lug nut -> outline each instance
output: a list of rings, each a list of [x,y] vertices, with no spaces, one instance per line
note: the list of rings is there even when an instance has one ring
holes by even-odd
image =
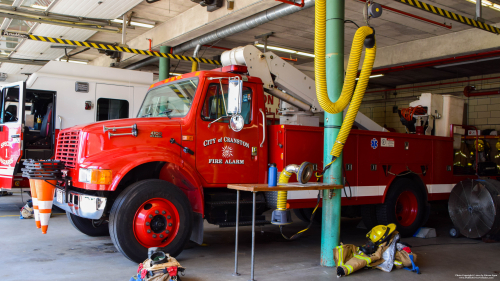
[[[169,230],[164,231],[168,234],[169,232]]]
[[[158,214],[160,212],[157,210],[156,209],[155,214]]]
[[[172,223],[169,223],[168,226],[171,227],[172,225]]]
[[[171,219],[171,216],[167,216],[167,219]]]
[[[152,215],[148,215],[150,216],[148,217],[152,219],[154,217]]]
[[[147,233],[151,233],[151,230],[149,229],[148,228]]]
[[[160,233],[160,238],[161,238],[165,237],[161,234]]]
[[[162,211],[162,214],[165,215],[167,213],[164,211]]]
[[[154,233],[152,237],[155,238],[156,238],[156,235]]]
[[[146,225],[149,226],[151,224],[148,222],[146,222]]]

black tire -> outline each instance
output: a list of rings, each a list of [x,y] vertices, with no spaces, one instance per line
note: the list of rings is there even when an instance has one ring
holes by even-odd
[[[154,179],[149,179],[134,183],[129,186],[118,196],[113,205],[110,214],[109,227],[111,238],[116,248],[125,256],[129,259],[137,263],[141,263],[147,258],[148,248],[144,246],[139,242],[134,233],[134,219],[139,209],[144,210],[150,210],[145,207],[141,208],[148,200],[155,200],[159,199],[168,201],[178,213],[179,219],[176,234],[168,245],[159,249],[175,257],[178,256],[183,250],[191,235],[193,216],[191,205],[186,195],[177,187],[171,183],[162,180]]]
[[[396,230],[404,237],[412,236],[423,224],[427,210],[425,194],[414,180],[406,178],[397,178],[391,185],[386,196],[384,204],[377,205],[377,219],[380,224],[386,225],[391,223],[395,223],[397,227]],[[397,213],[397,209],[399,210],[403,208],[408,208],[413,210],[412,215],[404,217]],[[404,200],[399,199],[402,194],[402,198],[409,197],[414,199],[413,204],[403,204]],[[401,200],[398,204],[398,199]]]
[[[304,208],[300,209],[293,209],[294,212],[298,218],[302,221],[306,222],[310,222],[310,219],[312,215],[314,208]],[[317,223],[321,223],[322,221],[322,208],[320,207],[317,208],[316,213],[313,220]]]
[[[109,231],[108,222],[102,222],[100,225],[96,226],[96,220],[88,219],[79,217],[68,212],[66,212],[67,217],[71,224],[78,230],[82,233],[92,237],[105,236],[110,236]]]
[[[452,226],[449,230],[449,236],[453,238],[457,238],[461,236],[460,232],[457,228],[453,227]]]
[[[378,225],[380,225],[379,224],[376,213],[376,205],[363,205],[362,204],[361,209],[362,220],[366,228],[369,230]]]

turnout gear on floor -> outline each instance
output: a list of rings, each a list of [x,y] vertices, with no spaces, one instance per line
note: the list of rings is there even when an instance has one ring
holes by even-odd
[[[169,255],[158,251],[157,253],[163,253],[161,261],[154,258],[154,254],[138,266],[137,275],[132,277],[129,281],[180,281],[179,274],[184,272],[185,268],[183,268],[177,260]]]
[[[400,234],[395,230],[396,226],[393,224],[386,226],[381,225],[373,228],[367,235],[370,240],[368,244],[372,244],[359,247],[352,245],[343,245],[339,246],[334,249],[334,260],[337,265],[337,277],[348,275],[362,268],[377,268],[386,272],[391,272],[394,267],[399,268],[403,268],[420,274],[419,268],[415,266],[416,255],[412,253],[409,245],[400,242]],[[369,254],[372,245],[378,245],[373,253]]]

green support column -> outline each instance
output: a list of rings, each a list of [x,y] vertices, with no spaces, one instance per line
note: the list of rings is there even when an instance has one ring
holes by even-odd
[[[162,56],[159,60],[159,81],[165,80],[165,79],[169,78],[170,66],[170,58],[162,58]],[[169,53],[170,47],[171,46],[160,46],[160,53]]]
[[[345,0],[326,0],[326,67],[327,87],[328,95],[331,101],[337,101],[342,91],[344,76],[344,20]],[[322,221],[321,246],[321,266],[332,267],[336,266],[333,257],[333,249],[339,245],[341,205],[341,190],[333,190],[335,191],[323,190]],[[339,132],[339,128],[342,124],[343,117],[343,113],[331,114],[325,112],[324,149],[324,163],[325,165],[331,162],[332,157],[330,153]],[[330,168],[324,175],[324,182],[335,184],[342,184],[342,155],[333,164]]]

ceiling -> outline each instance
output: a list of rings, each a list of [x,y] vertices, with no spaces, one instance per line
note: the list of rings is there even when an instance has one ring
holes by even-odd
[[[21,6],[35,10],[44,10],[48,7],[52,13],[91,18],[110,19],[120,18],[125,13],[132,14],[132,21],[143,22],[156,25],[165,21],[187,10],[197,4],[190,1],[178,0],[161,1],[150,4],[142,0],[23,0],[10,1],[2,0],[0,5],[12,5],[21,2]],[[14,19],[8,26],[7,30],[27,33],[29,31],[35,35],[82,41],[94,41],[114,43],[121,43],[122,33],[97,32],[92,30],[81,29],[47,24],[40,24]],[[0,42],[0,57],[7,57],[40,60],[54,60],[64,56],[64,49],[54,49],[49,47],[54,44],[43,42],[23,40],[11,37],[3,37]],[[0,66],[0,72],[11,74],[31,73],[38,70],[40,66],[5,63]],[[71,58],[80,61],[90,61],[102,55],[95,49],[91,49]],[[134,26],[134,29],[127,29],[126,39],[128,40],[146,32],[150,28]],[[84,48],[78,48],[68,53],[71,54],[80,51]],[[4,18],[0,18],[1,22],[5,22]]]
[[[140,0],[24,0],[23,5],[27,7],[34,4],[47,7],[52,1],[56,1],[50,11],[71,15],[112,19],[119,18],[123,14],[133,12],[133,19],[151,21],[157,24],[165,22],[198,4],[188,0],[163,0],[150,4]],[[380,48],[465,30],[472,28],[391,0],[379,0],[378,3],[444,24],[452,25],[451,30],[386,10],[380,18],[373,19],[369,22],[376,29],[377,45]],[[314,8],[310,8],[270,22],[253,29],[213,42],[214,46],[229,48],[255,43],[255,36],[274,31],[274,36],[269,38],[268,45],[286,48],[304,52],[313,53],[314,37]],[[498,72],[495,68],[496,60],[440,68],[430,67],[389,73],[382,77],[371,79],[370,87],[392,87],[403,84],[414,83]],[[107,42],[121,42],[121,34],[101,32],[42,24],[38,24],[32,32],[37,35],[56,37],[62,36],[68,39]],[[64,55],[64,50],[50,49],[49,43],[31,41],[22,43],[11,56],[18,58],[43,59],[55,59]],[[434,5],[459,14],[473,18],[475,13],[475,4],[464,0],[426,0]],[[364,25],[362,10],[365,4],[359,0],[346,0],[345,19],[351,20],[360,25]],[[297,59],[297,62],[290,62],[313,78],[313,58],[276,51],[274,52],[283,57]],[[30,72],[36,71],[39,66],[28,66],[16,64],[4,63],[0,67],[0,72],[6,72],[10,74]],[[349,54],[351,43],[357,27],[353,24],[347,23],[345,29],[345,55]],[[489,24],[500,23],[500,11],[483,8],[483,16]],[[191,71],[191,63],[172,60],[171,72],[184,73]],[[9,28],[21,31],[33,29],[34,23],[13,20]],[[93,49],[72,57],[73,59],[89,61],[102,55]],[[213,48],[203,47],[200,52],[200,56],[210,58],[220,55],[224,50]],[[127,40],[134,38],[149,29],[141,27],[127,30]],[[158,64],[153,64],[140,69],[144,71],[158,73]],[[200,64],[200,69],[212,69],[211,65]],[[13,3],[13,1],[2,0],[1,4]],[[186,55],[192,55],[193,49],[185,52]],[[1,38],[5,40],[18,41],[14,38]],[[79,52],[82,48],[78,48],[70,53]],[[5,47],[4,51],[7,55],[10,51]]]

